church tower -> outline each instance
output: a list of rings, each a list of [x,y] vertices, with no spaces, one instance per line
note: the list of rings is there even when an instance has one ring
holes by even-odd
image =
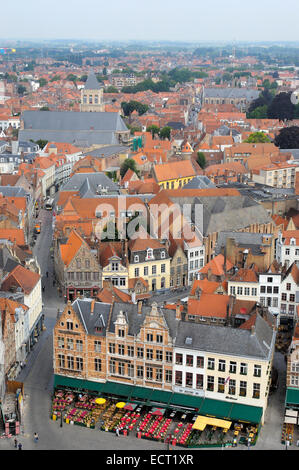
[[[86,81],[85,86],[81,91],[81,98],[80,111],[85,112],[104,112],[103,95],[103,88],[98,81],[94,72],[90,72]]]

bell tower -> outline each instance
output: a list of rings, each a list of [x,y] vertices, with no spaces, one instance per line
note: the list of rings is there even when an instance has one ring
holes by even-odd
[[[86,81],[85,86],[81,91],[81,98],[80,111],[85,112],[104,112],[103,95],[103,88],[98,81],[94,72],[90,72]]]

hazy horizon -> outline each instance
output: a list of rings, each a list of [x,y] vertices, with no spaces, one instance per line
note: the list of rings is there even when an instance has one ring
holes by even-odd
[[[99,0],[86,0],[82,2],[78,0],[52,0],[50,4],[40,3],[35,0],[18,1],[7,3],[2,7],[3,18],[0,35],[2,40],[37,41],[50,40],[115,41],[119,42],[134,41],[204,42],[298,42],[297,19],[299,15],[299,0],[285,0],[283,6],[279,0],[251,0],[251,4],[244,4],[237,0],[210,0],[208,4],[198,0],[152,0],[147,5],[137,0],[114,0],[113,5]]]

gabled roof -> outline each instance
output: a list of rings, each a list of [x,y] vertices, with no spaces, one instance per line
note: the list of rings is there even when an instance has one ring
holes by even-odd
[[[247,282],[252,282],[257,283],[258,281],[258,275],[254,269],[252,269],[240,268],[231,278],[230,280],[236,282],[236,281]]]
[[[285,279],[290,275],[291,275],[294,281],[298,286],[299,284],[299,269],[297,266],[296,262],[292,263],[286,272],[283,278],[284,279]]]
[[[196,173],[190,160],[185,160],[169,163],[160,164],[154,166],[154,171],[158,182],[168,180],[181,178],[195,176]]]
[[[225,319],[227,315],[227,308],[229,304],[230,299],[230,295],[225,295],[201,293],[200,299],[193,299],[189,298],[188,303],[188,314],[208,317],[217,317]]]
[[[73,230],[70,235],[66,244],[61,244],[60,247],[60,252],[61,258],[65,265],[68,266],[80,248],[81,248],[82,244],[86,244],[84,240],[82,238],[76,231],[77,230]]]
[[[199,271],[199,273],[208,273],[210,269],[212,274],[220,277],[221,276],[225,274],[224,269],[224,255],[220,254],[215,257],[208,263],[202,268]],[[227,258],[226,263],[226,271],[230,271],[233,267],[233,265]]]
[[[206,279],[202,280],[195,280],[193,283],[189,296],[193,296],[195,295],[198,288],[204,293],[210,294],[214,294],[217,289],[222,285],[222,283],[211,281],[207,280],[209,279]]]
[[[27,269],[20,265],[18,265],[8,275],[4,280],[2,284],[2,289],[8,290],[12,287],[19,287],[23,290],[26,295],[30,294],[40,279],[40,275]]]

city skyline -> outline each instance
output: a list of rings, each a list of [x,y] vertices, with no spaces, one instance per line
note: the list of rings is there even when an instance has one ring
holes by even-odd
[[[25,3],[18,0],[12,4],[5,4],[3,11],[3,22],[1,34],[2,39],[69,39],[74,38],[83,40],[106,41],[116,40],[121,41],[135,40],[140,41],[184,41],[188,42],[217,41],[297,41],[296,19],[299,13],[299,4],[294,0],[285,0],[283,10],[278,0],[265,0],[261,3],[256,0],[252,1],[250,5],[241,5],[237,0],[228,0],[224,3],[219,0],[211,0],[207,6],[195,0],[187,0],[183,5],[177,0],[166,0],[162,2],[154,0],[149,4],[141,4],[136,0],[130,0],[125,3],[119,0],[115,0],[113,9],[108,4],[94,0],[86,0],[82,9],[82,3],[77,0],[60,2],[53,0],[48,9],[40,6],[33,0],[29,0]]]

